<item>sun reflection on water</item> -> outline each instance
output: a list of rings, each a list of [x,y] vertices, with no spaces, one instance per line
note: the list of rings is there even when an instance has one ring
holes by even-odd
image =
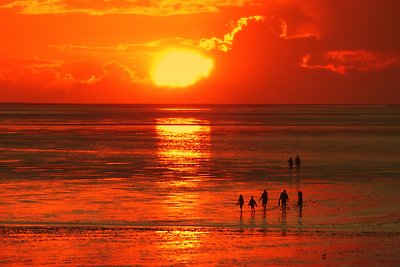
[[[158,231],[156,232],[159,237],[160,242],[158,242],[160,249],[168,251],[166,255],[168,261],[172,261],[181,263],[186,264],[194,260],[193,253],[195,251],[201,250],[202,245],[203,247],[204,237],[208,233],[194,229],[185,230],[183,229],[181,230],[176,230]]]
[[[201,231],[187,230],[171,230],[169,231],[157,231],[157,233],[164,242],[161,242],[161,247],[166,247],[169,249],[188,249],[197,247],[201,245],[201,239],[206,233]]]
[[[192,118],[162,118],[157,120],[156,131],[158,138],[158,155],[160,163],[167,167],[168,171],[164,174],[164,178],[158,184],[165,195],[161,204],[165,217],[174,220],[186,220],[185,218],[193,220],[200,217],[202,201],[196,189],[204,180],[207,175],[207,166],[210,159],[210,127],[208,121]],[[171,231],[158,231],[157,233],[164,242],[160,242],[161,249],[167,249],[173,257],[181,262],[189,261],[191,257],[191,253],[180,253],[190,251],[202,245],[205,233],[197,231],[183,230],[175,230]]]
[[[180,176],[195,176],[199,170],[199,168],[205,165],[210,160],[210,127],[208,121],[192,118],[163,118],[157,120],[156,130],[158,137],[158,155],[161,162],[167,166],[169,170],[185,173]]]
[[[173,217],[179,212],[192,213],[199,204],[199,197],[196,189],[204,180],[208,175],[207,166],[210,159],[210,127],[208,121],[192,118],[163,118],[157,120],[156,131],[158,138],[158,155],[160,163],[166,167],[166,171],[163,175],[163,179],[159,180],[158,185],[162,190],[165,195],[163,199],[165,208],[165,215]],[[196,218],[195,214],[191,214]]]

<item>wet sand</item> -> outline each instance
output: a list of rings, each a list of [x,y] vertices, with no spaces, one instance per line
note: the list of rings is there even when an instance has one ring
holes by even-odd
[[[0,227],[1,237],[0,247],[1,251],[0,264],[11,266],[155,266],[192,266],[196,265],[209,266],[223,265],[258,266],[290,265],[294,264],[308,266],[398,266],[400,249],[400,232],[391,232],[295,229],[269,229],[265,227],[220,228],[212,227],[111,227],[74,226],[62,227],[40,226],[34,227],[24,226]]]

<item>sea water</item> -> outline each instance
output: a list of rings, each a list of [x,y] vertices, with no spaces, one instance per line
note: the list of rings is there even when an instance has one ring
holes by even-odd
[[[0,263],[14,265],[193,265],[227,265],[236,264],[253,265],[325,262],[332,264],[361,264],[375,259],[375,263],[399,264],[400,208],[400,106],[302,105],[70,105],[1,104],[0,109],[0,219],[2,239]],[[259,201],[255,213],[251,213],[247,204],[251,195],[258,201],[263,190],[268,190],[269,199],[265,213]],[[289,193],[289,206],[284,214],[278,206],[279,193],[284,189]],[[289,169],[287,160],[299,155],[303,163],[300,168]],[[298,191],[303,191],[304,203],[301,213],[296,204]],[[243,194],[246,202],[242,213],[236,204],[239,194]],[[381,249],[365,244],[371,241],[381,243]],[[326,251],[319,247],[327,239],[331,240]],[[327,250],[334,255],[329,259]]]

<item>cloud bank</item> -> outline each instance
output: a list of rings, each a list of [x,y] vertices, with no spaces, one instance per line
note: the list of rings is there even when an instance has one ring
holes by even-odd
[[[44,14],[59,14],[80,13],[97,16],[102,15],[119,14],[123,14],[155,16],[161,16],[210,13],[215,13],[220,12],[220,9],[226,7],[239,7],[247,5],[252,5],[253,1],[243,0],[190,0],[182,1],[160,0],[102,0],[90,1],[68,0],[17,0],[6,4],[0,5],[0,9],[5,9],[14,11],[23,14],[37,15]]]

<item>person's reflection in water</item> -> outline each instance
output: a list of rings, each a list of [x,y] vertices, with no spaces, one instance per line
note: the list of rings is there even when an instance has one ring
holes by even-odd
[[[303,195],[302,191],[298,191],[298,199],[297,206],[299,210],[299,217],[302,217],[302,213],[303,201]]]
[[[255,226],[255,212],[251,212],[250,222],[250,226],[253,227]]]
[[[264,210],[262,217],[262,227],[266,232],[267,228],[267,222],[266,213]]]
[[[299,216],[297,218],[298,225],[301,226],[302,224],[302,214],[303,213],[299,212]]]
[[[281,219],[281,224],[282,236],[286,236],[287,229],[286,226],[286,213],[284,212],[282,212]]]
[[[245,226],[243,222],[243,214],[241,211],[240,214],[238,225],[238,230],[239,232],[243,232],[246,227]]]
[[[301,209],[299,209],[299,213],[297,217],[297,231],[299,235],[300,233],[301,235],[303,226],[302,223],[302,213]]]

